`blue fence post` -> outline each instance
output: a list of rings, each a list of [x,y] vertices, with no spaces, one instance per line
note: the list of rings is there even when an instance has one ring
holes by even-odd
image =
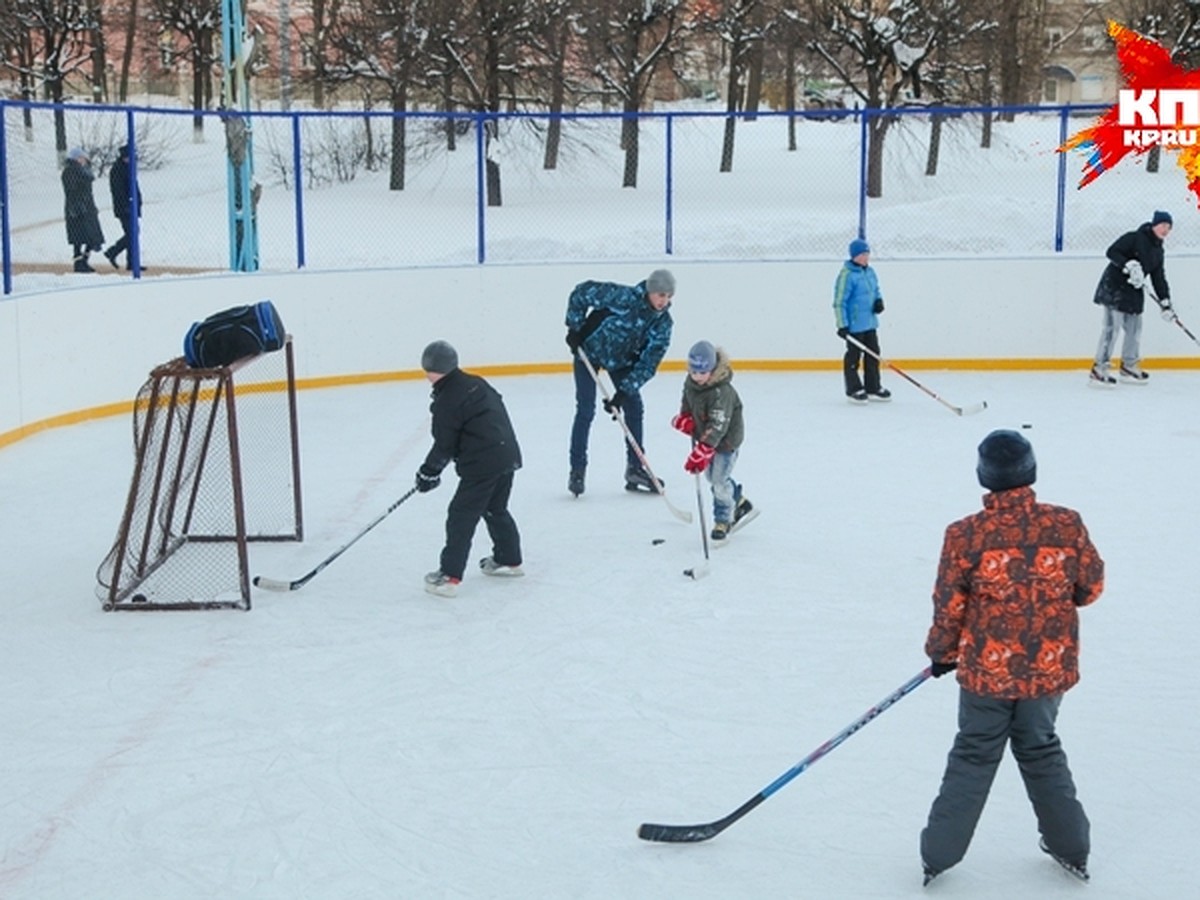
[[[302,159],[300,117],[295,112],[290,115],[292,126],[293,162],[295,201],[296,235],[297,257],[297,268],[304,268],[306,262],[302,175]]]
[[[133,109],[127,109],[125,114],[127,138],[127,145],[129,149],[128,171],[129,185],[129,247],[127,251],[127,259],[134,279],[141,279],[140,244],[140,229],[141,199],[137,176],[137,154],[135,117]],[[119,160],[113,164],[118,164]]]
[[[485,243],[485,209],[486,205],[484,119],[482,112],[474,114],[477,158],[476,164],[477,198],[477,262],[481,264],[485,261],[486,256]]]
[[[0,99],[0,251],[2,255],[3,283],[3,293],[7,295],[12,293],[11,235],[9,213],[8,169],[7,146],[7,112],[8,104]]]
[[[1066,153],[1058,152],[1054,249],[1056,253],[1062,252],[1064,243],[1065,199],[1066,177]],[[1059,136],[1058,147],[1062,147],[1067,139],[1069,107],[1065,107],[1060,110]]]
[[[858,237],[866,240],[867,228],[867,183],[868,177],[869,111],[865,108],[855,113],[860,117],[859,205],[859,220]]]
[[[665,253],[669,255],[673,254],[673,123],[674,119],[673,114],[667,113],[666,122],[665,151],[666,155],[665,166]]]

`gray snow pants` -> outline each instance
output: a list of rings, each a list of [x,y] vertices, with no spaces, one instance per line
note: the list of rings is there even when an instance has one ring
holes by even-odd
[[[1101,333],[1094,362],[1097,369],[1106,373],[1109,369],[1118,331],[1124,331],[1121,353],[1121,365],[1134,370],[1141,363],[1140,338],[1142,327],[1142,313],[1123,313],[1114,307],[1104,306]]]
[[[1027,700],[1006,700],[984,697],[960,689],[958,720],[959,731],[950,752],[940,791],[930,810],[928,822],[919,839],[923,864],[939,872],[956,864],[964,857],[983,809],[1006,744],[1009,741],[1037,819],[1040,832],[1053,853],[1074,862],[1086,863],[1090,848],[1090,824],[1078,799],[1068,762],[1054,728],[1062,694]]]

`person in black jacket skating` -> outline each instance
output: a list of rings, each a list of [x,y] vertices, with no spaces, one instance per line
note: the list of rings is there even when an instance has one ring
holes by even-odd
[[[1140,340],[1146,288],[1151,287],[1163,317],[1169,321],[1175,316],[1165,275],[1163,242],[1172,229],[1173,221],[1169,213],[1160,210],[1154,212],[1151,220],[1118,238],[1107,250],[1108,263],[1097,286],[1093,301],[1104,308],[1102,330],[1089,381],[1090,385],[1106,387],[1117,384],[1109,371],[1117,332],[1123,329],[1124,335],[1121,352],[1120,376],[1126,383],[1145,384],[1149,376],[1140,366]]]
[[[485,575],[520,576],[522,559],[519,530],[507,507],[516,470],[522,466],[521,452],[510,420],[500,394],[483,378],[461,371],[456,350],[448,343],[440,340],[426,346],[420,364],[433,386],[431,408],[433,445],[416,475],[416,486],[422,494],[439,486],[443,468],[453,460],[460,482],[447,510],[445,545],[441,553],[439,569],[424,576],[426,591],[444,597],[454,597],[462,579],[474,533],[482,516],[494,545],[492,555],[479,561]]]

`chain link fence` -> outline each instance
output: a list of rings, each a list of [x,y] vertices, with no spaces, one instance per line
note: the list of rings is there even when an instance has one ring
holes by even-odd
[[[702,108],[643,113],[631,129],[622,113],[510,114],[264,111],[251,115],[260,268],[278,271],[299,268],[342,269],[643,259],[770,260],[841,257],[850,238],[864,233],[879,258],[1101,254],[1112,240],[1162,207],[1175,213],[1172,251],[1197,250],[1200,235],[1182,215],[1196,203],[1172,157],[1164,155],[1160,172],[1151,172],[1139,157],[1078,191],[1083,156],[1055,152],[1065,136],[1089,124],[1102,107],[1031,107],[999,110],[970,109],[819,110],[738,115]],[[106,247],[120,237],[107,177],[121,144],[133,144],[144,209],[136,231],[140,261],[149,275],[230,269],[227,123],[238,114],[172,109],[0,101],[0,203],[5,294],[71,272],[72,253],[66,239],[56,128],[90,157]],[[873,185],[868,133],[877,117],[886,117],[886,137]],[[95,254],[97,275],[115,272]]]

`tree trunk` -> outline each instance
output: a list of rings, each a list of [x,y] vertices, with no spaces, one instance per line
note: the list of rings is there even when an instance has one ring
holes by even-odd
[[[448,68],[443,74],[442,81],[442,109],[447,112],[454,112],[453,89],[453,77]],[[445,124],[448,151],[452,152],[456,150],[456,131],[458,120],[449,117]]]
[[[868,125],[868,153],[867,196],[873,199],[877,199],[883,197],[884,151],[884,146],[886,134],[891,122],[890,117],[885,114],[877,114],[870,117]]]
[[[636,188],[637,184],[639,157],[639,138],[636,98],[631,96],[626,98],[624,105],[624,115],[622,121],[622,145],[625,155],[622,187]]]
[[[727,85],[726,111],[730,114],[725,118],[722,148],[719,168],[720,172],[732,172],[735,140],[736,118],[734,114],[737,110],[740,97],[740,83],[741,67],[739,61],[745,58],[743,45],[736,39],[730,44],[730,61]]]
[[[202,55],[200,48],[195,47],[192,53],[192,67],[193,83],[192,87],[193,101],[192,108],[197,111],[204,109],[204,85]],[[203,134],[204,116],[194,115],[192,120],[193,138],[193,143],[203,143]]]
[[[930,141],[928,149],[925,173],[927,177],[937,175],[940,153],[940,146],[944,116],[940,114],[933,114],[931,122]]]
[[[99,3],[92,2],[89,8],[91,52],[91,84],[92,102],[97,103],[103,103],[107,100],[106,51],[102,13]]]
[[[794,44],[789,43],[786,50],[785,101],[785,106],[789,112],[787,119],[787,150],[791,152],[797,150],[796,131],[796,125],[797,117],[793,114],[796,109],[796,68],[795,64],[796,50]]]
[[[544,170],[555,170],[557,166],[563,121],[559,116],[563,111],[565,96],[565,85],[564,80],[566,43],[559,44],[559,51],[554,61],[552,73],[551,95],[549,111],[551,115],[548,121],[543,166]]]
[[[402,80],[398,82],[392,93],[392,110],[394,114],[392,118],[390,174],[389,190],[399,191],[405,188],[406,162],[406,117],[402,114],[406,111],[407,91],[406,83]]]
[[[129,95],[129,77],[132,64],[133,50],[138,19],[138,0],[129,0],[129,7],[124,32],[124,43],[119,81],[118,96],[119,102],[125,103]]]
[[[744,110],[748,113],[745,117],[746,121],[754,121],[761,102],[762,80],[764,61],[764,42],[760,39],[751,40],[748,50],[747,83]]]

